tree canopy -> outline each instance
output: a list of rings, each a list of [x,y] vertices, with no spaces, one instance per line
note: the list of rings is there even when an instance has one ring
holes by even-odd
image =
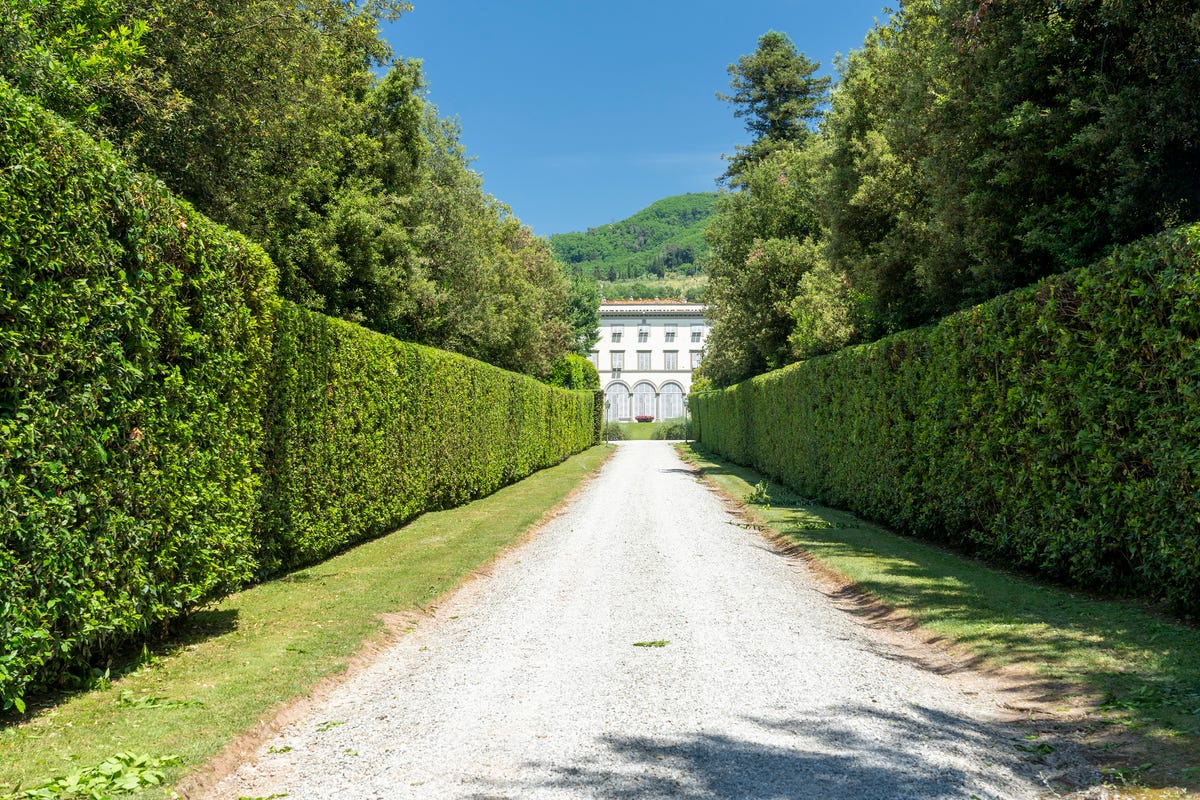
[[[750,146],[739,146],[734,155],[728,158],[731,164],[722,178],[735,185],[740,184],[742,175],[752,163],[762,159],[781,146],[800,143],[810,132],[810,126],[820,118],[822,104],[826,101],[831,81],[829,76],[815,76],[820,65],[799,52],[786,34],[769,30],[760,37],[755,52],[741,57],[737,63],[728,65],[732,94],[717,93],[717,98],[735,106],[734,116],[746,120],[746,130],[754,136]]]
[[[772,367],[926,322],[1041,278],[1091,263],[1118,245],[1200,217],[1200,106],[1189,100],[1200,92],[1200,11],[1184,0],[1148,4],[1135,0],[1086,0],[1068,4],[1039,0],[996,3],[989,0],[908,0],[839,64],[840,78],[816,132],[764,155],[742,147],[726,175],[737,190],[723,200],[707,234],[713,246],[710,295],[714,329],[704,367],[717,384],[732,382]],[[773,128],[745,101],[735,113],[752,118],[764,133]],[[809,222],[781,238],[778,220],[789,216]],[[734,65],[746,72],[761,56],[765,35],[755,53]],[[785,305],[793,312],[786,348],[781,333]],[[759,204],[782,204],[791,210],[753,211]],[[789,186],[768,187],[769,172]],[[793,180],[808,181],[803,192],[790,188]]]
[[[0,0],[0,77],[110,144],[207,215],[261,243],[279,268],[281,294],[303,304],[404,339],[450,349],[520,371],[547,375],[552,363],[573,347],[565,274],[545,241],[532,236],[505,205],[486,194],[461,144],[457,125],[443,120],[426,97],[420,61],[395,59],[378,31],[381,21],[397,19],[410,6],[399,0],[348,3],[337,0],[41,0]]]

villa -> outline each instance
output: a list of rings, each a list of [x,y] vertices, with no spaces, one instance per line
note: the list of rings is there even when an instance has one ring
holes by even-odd
[[[606,418],[611,421],[632,420],[639,416],[648,416],[658,420],[685,417],[685,398],[691,387],[692,370],[699,365],[709,330],[704,305],[666,300],[638,301],[606,301],[599,306],[600,338],[589,358],[597,368],[606,397]]]

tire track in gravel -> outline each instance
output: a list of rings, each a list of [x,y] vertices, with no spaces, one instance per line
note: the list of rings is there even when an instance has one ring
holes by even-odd
[[[626,442],[571,504],[524,545],[497,562],[489,578],[475,581],[441,605],[435,618],[387,649],[215,786],[206,797],[364,798],[816,798],[832,800],[1041,797],[1045,791],[1037,770],[1016,747],[1025,730],[1000,720],[996,695],[962,690],[953,679],[921,668],[826,600],[805,568],[779,556],[758,534],[738,527],[724,507],[663,442]],[[654,639],[669,642],[663,647],[633,646]]]

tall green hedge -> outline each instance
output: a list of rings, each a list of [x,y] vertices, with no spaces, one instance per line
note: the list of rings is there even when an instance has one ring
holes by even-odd
[[[259,576],[320,559],[356,541],[386,532],[425,510],[459,504],[562,460],[596,441],[594,391],[565,391],[463,357],[398,341],[279,302],[274,292],[275,271],[261,250],[204,218],[96,143],[27,101],[0,80],[0,709],[22,708],[25,693],[215,597]]]
[[[1200,270],[1200,225],[1169,232],[1124,248],[1092,268],[1062,275],[955,315],[938,324],[785,368],[724,390],[697,394],[692,405],[699,439],[707,447],[780,480],[802,492],[910,532],[971,547],[984,554],[1086,586],[1165,597],[1182,608],[1200,611]]]
[[[25,687],[126,637],[141,634],[250,576],[254,567],[250,527],[258,496],[257,458],[275,273],[261,251],[170,197],[161,185],[133,172],[110,152],[33,105],[0,82],[0,705],[20,708]]]
[[[387,532],[426,510],[453,506],[493,491],[594,444],[593,392],[569,392],[462,356],[403,342],[287,304],[278,313],[266,422],[265,477],[259,534],[262,570],[270,572],[316,561],[357,541]]]

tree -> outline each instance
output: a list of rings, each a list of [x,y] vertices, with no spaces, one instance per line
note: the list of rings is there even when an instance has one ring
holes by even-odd
[[[749,166],[785,144],[799,144],[810,132],[809,126],[820,118],[822,104],[826,101],[831,81],[828,76],[813,77],[820,65],[799,52],[785,33],[769,31],[760,37],[756,52],[741,57],[738,62],[727,67],[732,94],[717,93],[717,98],[735,106],[734,117],[746,118],[746,129],[755,137],[749,146],[738,146],[722,179],[734,185],[740,185],[742,176]]]
[[[1091,263],[1110,248],[1200,216],[1200,107],[1186,99],[1200,93],[1200,18],[1191,2],[1014,0],[1010,2],[909,0],[848,59],[823,127],[829,154],[821,206],[832,267],[848,273],[868,303],[875,335],[915,325],[1049,275]]]
[[[600,337],[600,325],[599,314],[600,294],[597,281],[593,277],[578,275],[571,278],[568,296],[568,312],[572,330],[573,352],[580,356],[587,357]]]
[[[144,9],[138,9],[123,0],[97,0],[85,3],[56,0],[0,0],[0,75],[24,93],[90,133],[109,138],[132,118],[143,118],[161,122],[170,120],[187,105],[147,52],[145,40],[150,29]]]
[[[819,244],[821,233],[816,205],[817,142],[803,146],[785,145],[747,169],[741,191],[724,195],[706,233],[712,254],[706,268],[709,276],[707,300],[713,324],[706,348],[705,374],[721,387],[794,361],[790,338],[796,325],[794,306],[804,276],[822,261]]]

